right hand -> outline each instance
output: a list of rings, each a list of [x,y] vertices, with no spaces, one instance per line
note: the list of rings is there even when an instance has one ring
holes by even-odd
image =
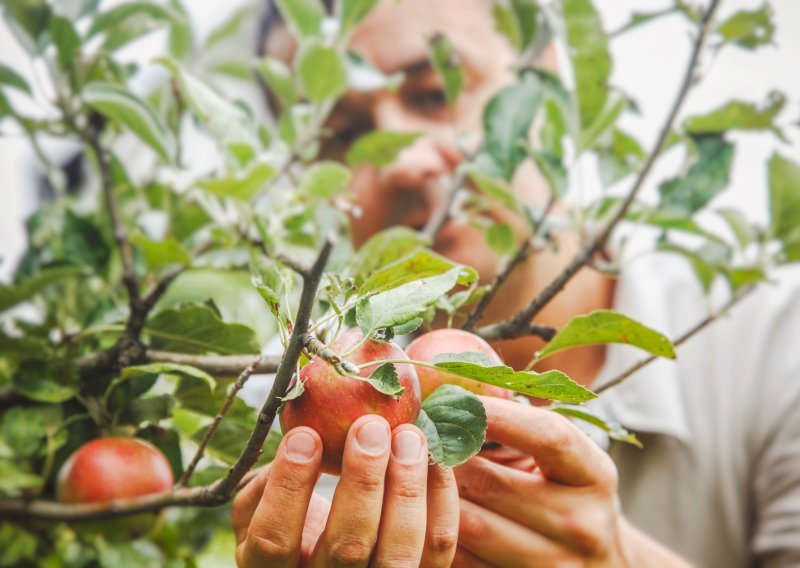
[[[419,429],[409,424],[398,426],[391,434],[387,422],[381,417],[369,415],[358,419],[350,429],[344,452],[342,476],[331,503],[312,492],[318,479],[322,453],[322,443],[317,433],[308,427],[295,428],[286,434],[272,463],[238,494],[233,504],[232,519],[237,541],[236,561],[240,567],[351,566],[450,566],[455,554],[458,533],[459,499],[453,471],[429,464],[425,438]]]

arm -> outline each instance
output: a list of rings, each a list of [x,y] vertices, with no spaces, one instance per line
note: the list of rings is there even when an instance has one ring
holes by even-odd
[[[342,477],[331,503],[312,492],[318,478],[323,446],[316,432],[303,426],[287,433],[272,464],[239,494],[234,503],[232,518],[237,541],[237,563],[241,566],[366,566],[371,562],[381,566],[449,566],[455,550],[458,518],[458,496],[452,471],[428,465],[427,447],[423,434],[413,425],[401,425],[391,433],[385,419],[367,415],[354,423],[350,430],[345,448]]]
[[[630,525],[623,517],[617,497],[617,471],[611,459],[579,430],[561,416],[545,410],[498,399],[483,398],[489,422],[488,437],[516,450],[528,457],[515,460],[504,459],[506,466],[481,456],[475,458],[455,471],[462,504],[460,525],[458,558],[464,566],[539,566],[571,561],[577,566],[614,567],[685,567],[687,563]]]

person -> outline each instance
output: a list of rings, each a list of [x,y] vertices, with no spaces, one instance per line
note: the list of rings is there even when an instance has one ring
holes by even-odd
[[[303,427],[287,433],[273,462],[236,497],[232,515],[239,566],[687,566],[791,566],[800,564],[800,388],[798,358],[791,354],[791,330],[800,324],[796,276],[786,270],[787,287],[751,295],[729,321],[719,322],[682,348],[677,363],[665,361],[647,367],[637,377],[600,398],[596,410],[634,431],[645,442],[643,451],[604,439],[597,443],[569,421],[545,409],[485,397],[489,437],[502,447],[482,453],[454,471],[428,465],[424,435],[409,424],[391,431],[381,417],[365,416],[353,425],[346,445],[343,473],[331,503],[312,491],[319,474],[322,442],[314,431]],[[466,131],[479,138],[481,111],[491,96],[512,80],[513,50],[493,28],[489,2],[478,0],[385,0],[356,28],[349,47],[387,73],[403,71],[407,79],[396,92],[347,93],[328,122],[335,135],[322,146],[325,157],[340,158],[352,140],[372,129],[425,132],[387,168],[356,167],[350,188],[364,214],[353,219],[353,239],[357,246],[378,230],[398,224],[421,228],[444,197],[438,180],[453,173],[461,159],[455,136]],[[615,281],[584,268],[536,319],[559,328],[576,315],[611,306],[675,338],[698,322],[709,304],[681,259],[661,255],[640,257]],[[498,321],[521,310],[572,258],[578,243],[560,234],[558,250],[539,252],[520,265],[487,310],[484,322]],[[583,348],[548,359],[548,363],[588,386],[600,385],[637,360],[632,350],[614,346]],[[444,225],[433,248],[454,260],[477,267],[482,282],[492,282],[499,264],[479,231],[454,220]],[[438,31],[451,41],[467,75],[466,85],[453,112],[447,106],[440,79],[428,62],[426,38]],[[512,186],[521,202],[543,204],[545,185],[530,165],[516,173]],[[520,369],[541,344],[535,337],[496,343],[506,363]],[[283,25],[274,22],[266,37],[266,52],[289,61],[294,47]],[[500,208],[486,214],[515,224],[516,220]]]

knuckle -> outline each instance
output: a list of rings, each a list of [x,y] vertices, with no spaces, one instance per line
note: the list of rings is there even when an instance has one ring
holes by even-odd
[[[598,508],[587,508],[577,512],[573,511],[564,515],[562,519],[562,530],[566,537],[585,554],[593,558],[606,558],[610,551],[610,540],[605,532],[612,521],[606,513]]]
[[[490,497],[499,493],[504,485],[501,475],[492,467],[487,464],[476,462],[468,477],[463,481],[463,492],[468,495],[481,496],[485,498]]]
[[[465,511],[462,509],[459,526],[459,536],[467,541],[473,541],[486,538],[489,533],[490,535],[488,522],[480,515],[476,512],[472,511]]]
[[[384,486],[384,478],[376,473],[367,471],[363,471],[361,472],[355,473],[350,476],[350,481],[355,489],[361,493],[368,494],[374,494],[382,491]]]
[[[427,538],[427,547],[432,554],[436,556],[449,553],[456,549],[458,538],[458,526],[446,525],[444,526],[435,526],[430,529]]]
[[[405,568],[418,568],[420,565],[420,554],[415,550],[405,547],[392,550],[391,554],[381,555],[375,560],[375,565],[380,567]]]
[[[270,482],[270,490],[287,494],[299,494],[305,492],[306,484],[303,480],[296,476],[277,476]]]
[[[291,556],[293,552],[291,543],[277,535],[265,536],[248,533],[247,537],[247,541],[258,558],[277,563],[288,560]]]
[[[354,566],[366,565],[371,555],[373,546],[372,542],[355,539],[346,539],[332,544],[329,551],[328,564],[333,568],[348,568]]]
[[[416,480],[414,479],[402,479],[404,480],[399,480],[392,484],[391,491],[394,497],[403,502],[417,502],[425,498],[426,494],[425,487]]]

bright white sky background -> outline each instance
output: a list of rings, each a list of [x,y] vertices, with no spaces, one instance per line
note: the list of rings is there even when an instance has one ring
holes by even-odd
[[[690,95],[683,114],[693,114],[711,109],[733,97],[746,101],[763,102],[769,90],[778,89],[787,95],[789,103],[781,118],[781,124],[797,123],[800,116],[800,0],[772,0],[777,26],[775,45],[752,52],[734,47],[725,48],[713,62],[706,60],[704,80]],[[645,149],[650,148],[675,95],[690,49],[687,23],[680,16],[672,15],[643,26],[612,41],[614,61],[613,83],[632,95],[638,102],[643,115],[626,117],[624,127],[641,141]],[[0,137],[0,258],[0,281],[7,281],[25,245],[23,219],[35,208],[34,193],[30,187],[35,160],[26,142],[21,137]],[[766,160],[775,149],[800,162],[800,137],[797,127],[786,131],[792,138],[793,146],[782,145],[771,135],[733,135],[739,140],[730,190],[718,198],[714,205],[739,205],[755,220],[766,220]],[[627,21],[632,11],[653,11],[669,5],[670,1],[650,0],[596,0],[608,29],[617,29]],[[245,2],[236,0],[226,2],[194,0],[186,3],[201,35],[205,35]],[[0,62],[11,66],[30,79],[32,70],[23,51],[15,42],[4,23],[0,22]],[[649,190],[653,192],[658,180],[673,173],[680,159],[678,155],[668,155],[650,178]],[[762,5],[762,0],[724,0],[718,16],[723,18],[741,9],[754,9]],[[591,164],[582,164],[580,182],[588,193],[597,189]],[[144,48],[140,45],[135,48],[140,53]],[[10,130],[6,124],[2,132]]]

